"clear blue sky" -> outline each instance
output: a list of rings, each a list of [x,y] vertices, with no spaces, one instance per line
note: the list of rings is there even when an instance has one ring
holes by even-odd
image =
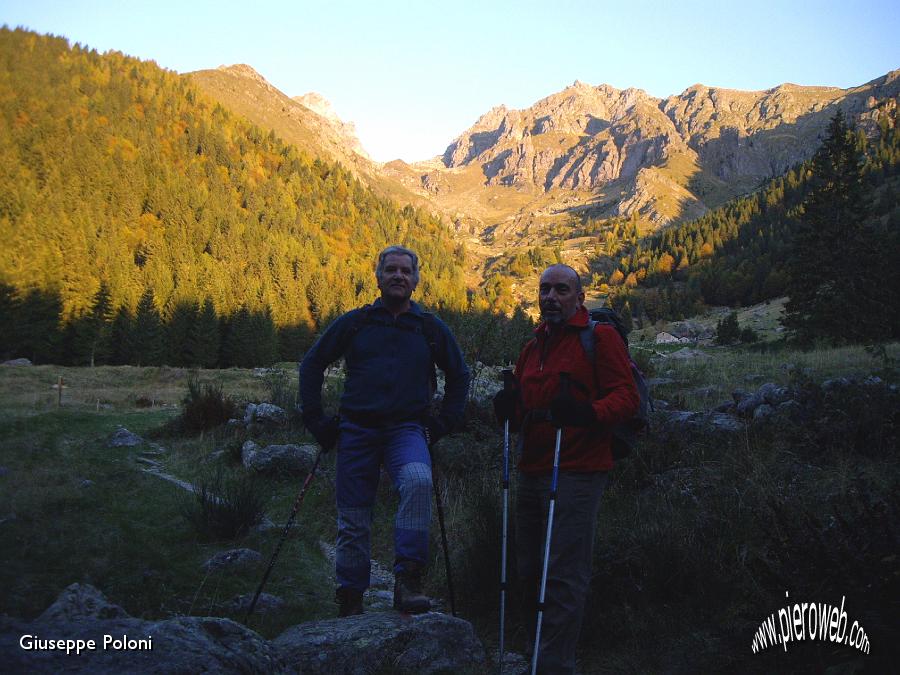
[[[658,98],[676,94],[695,83],[748,90],[766,89],[784,82],[845,87],[862,84],[900,66],[900,2],[896,0],[828,0],[803,2],[746,0],[643,2],[639,0],[591,1],[411,0],[237,2],[204,0],[111,2],[83,0],[0,0],[0,23],[63,36],[102,51],[116,49],[182,73],[236,63],[249,63],[275,86],[292,96],[315,90],[330,100],[339,116],[355,123],[362,143],[375,159],[421,160],[443,152],[450,141],[495,104],[521,109],[575,81],[641,88]]]

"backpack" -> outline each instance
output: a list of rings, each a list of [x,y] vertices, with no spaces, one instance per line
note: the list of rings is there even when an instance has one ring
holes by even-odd
[[[618,460],[628,456],[637,442],[639,433],[649,427],[649,413],[654,409],[646,379],[630,354],[627,337],[628,332],[617,313],[609,307],[591,310],[589,325],[578,333],[582,346],[592,366],[595,362],[596,342],[593,329],[598,323],[612,325],[622,339],[630,363],[632,375],[640,398],[639,408],[634,417],[613,427],[612,454],[614,459]]]

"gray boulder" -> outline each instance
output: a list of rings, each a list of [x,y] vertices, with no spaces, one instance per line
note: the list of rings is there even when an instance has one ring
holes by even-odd
[[[10,360],[6,361],[1,364],[0,365],[13,367],[30,366],[34,365],[29,359],[25,358],[17,358]]]
[[[245,467],[261,473],[280,473],[294,475],[305,475],[311,470],[316,454],[316,446],[308,445],[300,446],[295,444],[273,445],[261,448],[251,441],[247,441],[242,448],[242,462]]]
[[[784,415],[788,417],[794,417],[800,415],[802,412],[802,406],[796,400],[789,400],[779,404],[776,408],[776,412],[780,415]]]
[[[662,332],[657,334],[655,338],[655,344],[663,344],[678,343],[678,338],[671,334],[667,332]]]
[[[259,552],[245,548],[240,548],[220,552],[215,555],[204,563],[203,568],[209,572],[224,571],[232,572],[237,571],[242,571],[256,566],[262,563],[262,556]]]
[[[205,617],[186,617],[157,621],[146,621],[128,616],[121,608],[108,602],[99,591],[89,586],[74,584],[63,591],[59,599],[34,622],[29,623],[7,618],[0,619],[0,659],[4,672],[54,673],[177,673],[212,672],[221,673],[276,672],[285,670],[273,645],[254,632],[231,620]],[[21,635],[33,635],[43,639],[94,640],[94,650],[83,647],[79,654],[62,650],[25,650],[18,644]],[[136,641],[128,648],[117,648],[116,644],[103,645],[104,635],[116,640]]]
[[[776,411],[773,407],[767,403],[763,403],[756,408],[753,412],[753,419],[756,420],[762,419],[770,416]]]
[[[260,593],[254,608],[254,613],[258,614],[262,614],[279,611],[284,608],[286,603],[282,598],[268,593]],[[255,593],[251,593],[238,596],[227,602],[222,607],[223,610],[232,614],[245,614],[249,609]]]
[[[302,673],[362,675],[375,672],[388,672],[400,675],[471,672],[483,668],[486,661],[484,648],[476,637],[471,624],[463,620],[434,612],[407,617],[390,611],[297,625],[288,629],[273,641],[286,665]]]
[[[263,403],[257,404],[249,403],[245,411],[244,423],[248,425],[255,422],[255,423],[266,426],[281,426],[287,423],[288,416],[285,410],[271,403]]]
[[[754,393],[745,397],[738,402],[736,408],[737,415],[748,416],[752,416],[756,408],[764,403],[764,399],[757,393]]]
[[[792,394],[787,387],[781,386],[771,382],[767,382],[759,387],[757,394],[763,401],[773,406],[776,406],[790,399]]]
[[[677,432],[683,429],[695,430],[703,428],[730,433],[743,430],[744,426],[742,422],[731,415],[720,412],[670,411],[660,413],[663,418],[663,425],[667,430]]]
[[[777,406],[792,398],[790,389],[787,387],[776,385],[772,383],[768,383],[759,388],[757,393],[763,398],[766,403],[773,406]]]
[[[739,403],[745,398],[750,395],[748,391],[739,388],[732,391],[731,395],[733,400],[735,404]]]
[[[705,415],[705,423],[715,430],[732,433],[742,431],[744,427],[740,420],[729,414],[713,412]]]
[[[109,602],[101,592],[91,585],[75,583],[63,590],[54,603],[39,616],[37,622],[76,622],[89,619],[110,619],[127,618],[128,614],[119,606]]]
[[[757,393],[763,400],[767,400],[767,396],[779,386],[771,382],[766,382],[757,389]]]
[[[109,447],[133,447],[144,443],[144,439],[129,431],[123,427],[119,427],[110,438],[108,443]]]
[[[821,388],[825,391],[834,391],[848,387],[853,383],[851,379],[846,377],[839,377],[837,378],[829,379],[822,382]]]

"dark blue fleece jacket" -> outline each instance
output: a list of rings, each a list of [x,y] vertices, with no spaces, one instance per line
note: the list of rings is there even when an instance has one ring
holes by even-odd
[[[426,414],[433,397],[432,377],[435,363],[445,374],[445,392],[439,420],[447,432],[462,420],[470,375],[459,347],[447,326],[434,315],[430,320],[437,334],[426,336],[425,313],[412,301],[410,310],[394,318],[378,298],[373,304],[348,312],[334,321],[306,354],[299,367],[299,388],[304,415],[322,416],[321,388],[326,367],[343,356],[346,363],[346,379],[340,405],[341,413],[386,421],[412,419]],[[433,348],[429,345],[429,338],[435,341]]]

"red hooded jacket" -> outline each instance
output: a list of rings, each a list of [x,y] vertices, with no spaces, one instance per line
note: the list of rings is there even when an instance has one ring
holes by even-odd
[[[551,402],[560,392],[560,372],[569,372],[572,379],[571,393],[576,399],[591,400],[598,421],[592,427],[567,427],[563,429],[560,453],[560,470],[579,472],[607,471],[613,467],[611,444],[611,427],[636,415],[640,402],[639,395],[633,379],[628,354],[620,336],[611,325],[597,323],[594,328],[595,346],[595,364],[590,364],[579,335],[589,324],[589,314],[582,306],[567,323],[554,330],[545,321],[535,330],[536,336],[523,349],[516,364],[515,375],[525,410],[519,410],[512,427],[520,429],[523,436],[522,451],[518,466],[521,471],[536,474],[552,472],[556,430],[544,416],[528,412],[549,410]]]

